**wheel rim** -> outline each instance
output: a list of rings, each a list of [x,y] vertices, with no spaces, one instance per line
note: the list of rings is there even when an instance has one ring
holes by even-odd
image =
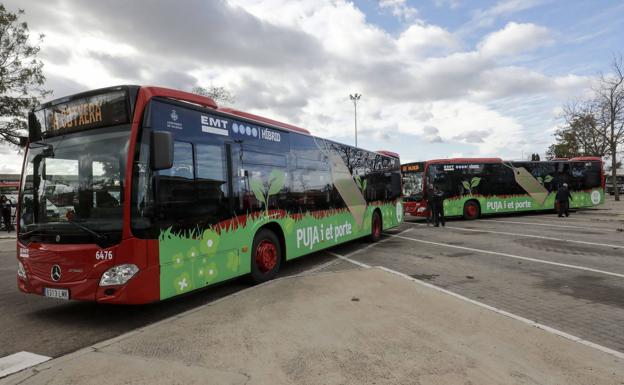
[[[257,246],[255,254],[255,258],[256,264],[259,270],[263,273],[265,273],[271,270],[276,266],[277,262],[277,248],[271,241],[267,240],[262,240]]]
[[[381,221],[379,215],[375,215],[373,221],[373,235],[375,238],[379,238],[381,234]]]
[[[469,204],[466,209],[467,213],[469,217],[476,217],[477,215],[477,208],[475,205]]]

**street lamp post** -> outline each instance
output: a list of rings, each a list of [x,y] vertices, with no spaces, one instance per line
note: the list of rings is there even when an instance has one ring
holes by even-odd
[[[357,93],[353,94],[350,94],[350,100],[352,100],[354,105],[354,115],[355,133],[355,145],[357,148],[357,104],[360,99],[362,95]]]

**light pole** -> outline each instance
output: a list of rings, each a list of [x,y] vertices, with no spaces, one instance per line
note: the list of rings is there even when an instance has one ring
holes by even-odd
[[[351,100],[353,101],[354,107],[354,114],[355,132],[355,145],[357,148],[357,104],[360,99],[362,95],[357,93],[355,93],[349,95]]]

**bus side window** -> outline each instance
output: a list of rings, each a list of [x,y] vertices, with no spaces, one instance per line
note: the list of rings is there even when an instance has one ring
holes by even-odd
[[[284,208],[285,203],[287,202],[286,195],[289,189],[288,182],[287,163],[285,155],[263,152],[255,149],[253,150],[247,148],[243,151],[242,174],[243,181],[241,185],[243,197],[243,209],[248,212],[263,209],[268,205],[269,209]],[[271,179],[271,174],[282,173],[281,178]],[[274,190],[279,189],[277,192],[270,193]],[[254,189],[254,186],[259,186],[260,188]],[[267,200],[268,197],[268,202],[262,202]]]
[[[196,175],[195,182],[197,197],[197,203],[194,215],[201,229],[218,222],[225,217],[231,216],[231,212],[229,199],[227,163],[225,145],[219,143],[211,144],[205,144],[201,143],[195,145],[195,155]]]
[[[322,141],[306,135],[292,134],[291,138],[289,162],[290,184],[290,196],[288,209],[294,212],[300,211],[305,211],[324,210],[335,207],[336,200],[332,199],[333,190],[332,177],[327,156],[322,153],[316,141]]]
[[[195,198],[193,156],[193,147],[190,143],[174,141],[174,154],[173,165],[170,169],[157,171],[158,187],[158,216],[161,223],[161,228],[171,226],[178,228],[185,228],[190,224],[194,207]]]

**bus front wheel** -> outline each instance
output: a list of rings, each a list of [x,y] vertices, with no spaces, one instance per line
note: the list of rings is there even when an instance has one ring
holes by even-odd
[[[273,279],[277,274],[280,268],[282,259],[282,252],[279,240],[273,232],[267,229],[261,229],[254,238],[251,257],[251,278],[254,283],[261,283]]]
[[[372,213],[374,214],[373,215],[371,221],[371,232],[370,239],[372,242],[376,242],[380,240],[381,239],[382,227],[382,219],[380,214],[377,210]]]
[[[480,207],[478,203],[474,201],[467,201],[464,206],[463,215],[464,219],[471,220],[477,219],[480,215]]]

